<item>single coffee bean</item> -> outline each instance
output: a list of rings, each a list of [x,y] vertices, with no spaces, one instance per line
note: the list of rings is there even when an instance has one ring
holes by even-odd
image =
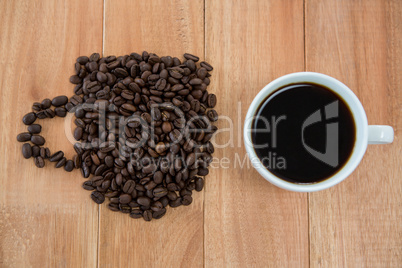
[[[216,95],[214,94],[208,94],[207,100],[207,104],[209,108],[213,108],[216,106],[217,98],[216,100]]]
[[[56,163],[55,167],[58,168],[64,167],[66,163],[66,158],[64,157],[62,158]]]
[[[213,67],[208,63],[204,61],[200,63],[200,66],[204,68],[208,71],[212,71],[213,69]]]
[[[159,219],[163,217],[166,213],[166,208],[162,208],[162,209],[158,211],[154,211],[152,215],[154,219]]]
[[[47,98],[45,99],[41,102],[41,109],[47,109],[51,107],[51,100]]]
[[[210,121],[214,122],[218,120],[218,115],[216,111],[212,109],[213,110],[209,110],[207,113],[207,117],[208,117]]]
[[[37,118],[35,113],[31,112],[29,113],[27,113],[23,118],[23,120],[22,120],[25,125],[30,125],[35,122],[36,118]]]
[[[35,157],[39,156],[40,154],[40,147],[36,145],[32,146],[32,156]]]
[[[119,201],[122,204],[129,204],[127,203],[131,202],[132,198],[132,196],[128,194],[122,194],[121,196],[120,194]]]
[[[58,107],[65,105],[68,101],[68,100],[67,96],[61,95],[62,96],[58,96],[54,98],[53,97],[52,104],[53,106]]]
[[[28,128],[28,132],[32,134],[38,134],[40,133],[42,128],[41,125],[37,124],[31,124],[33,125],[29,125]]]
[[[197,62],[199,61],[199,57],[196,56],[188,53],[186,53],[182,56],[188,60],[193,60],[191,61]]]
[[[41,111],[42,107],[41,109],[41,103],[37,102],[35,102],[32,106],[32,110],[36,112]]]
[[[65,117],[67,113],[67,110],[63,107],[56,107],[54,111],[56,115],[56,116],[61,117]]]
[[[43,168],[45,165],[44,159],[40,156],[38,156],[34,158],[34,162],[37,167],[39,168]]]
[[[151,202],[150,198],[146,197],[140,197],[137,199],[137,203],[143,206],[148,207],[149,207]]]
[[[195,180],[195,190],[199,192],[200,191],[202,190],[204,185],[204,181],[201,177],[197,177]]]
[[[52,162],[56,162],[63,158],[64,154],[62,151],[59,151],[57,152],[50,156],[50,157],[49,161]]]
[[[181,201],[183,205],[187,206],[191,204],[193,200],[193,199],[191,195],[186,195],[182,197],[182,201]]]
[[[147,210],[143,212],[143,217],[145,221],[151,221],[152,219],[152,212],[151,210]]]
[[[79,155],[74,155],[73,158],[74,167],[77,169],[80,168],[81,164],[81,159]]]
[[[22,148],[22,152],[23,156],[25,159],[30,159],[28,158],[32,157],[32,148],[30,144],[28,143],[24,143],[26,144],[23,144]]]
[[[31,142],[36,145],[39,145],[40,146],[45,144],[45,140],[42,136],[38,135],[32,135],[31,138]]]
[[[67,160],[67,162],[66,162],[64,167],[65,171],[70,172],[74,169],[74,164],[72,160]]]
[[[135,219],[142,218],[142,212],[143,214],[142,210],[138,209],[134,209],[130,214],[130,218],[131,217]]]
[[[102,204],[103,203],[105,199],[104,195],[100,192],[99,191],[95,191],[91,193],[91,197],[94,202],[98,204]]]
[[[32,136],[29,132],[24,132],[17,135],[17,141],[22,142],[30,141]]]

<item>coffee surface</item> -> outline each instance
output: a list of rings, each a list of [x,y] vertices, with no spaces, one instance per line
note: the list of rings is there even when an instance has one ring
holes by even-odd
[[[255,151],[260,161],[271,173],[284,180],[295,183],[315,183],[326,179],[337,173],[347,162],[353,150],[356,136],[355,126],[352,114],[349,108],[342,98],[332,91],[319,85],[306,83],[302,84],[294,84],[283,87],[268,96],[258,109],[252,125],[252,140]]]

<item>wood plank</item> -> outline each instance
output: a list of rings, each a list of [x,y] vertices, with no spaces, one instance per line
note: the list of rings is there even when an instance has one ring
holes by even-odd
[[[396,132],[396,138],[392,145],[369,145],[365,156],[357,170],[345,181],[331,189],[310,195],[310,221],[311,267],[400,267],[402,260],[402,211],[401,150],[402,143],[398,135],[402,127],[402,81],[401,76],[402,64],[401,60],[402,54],[402,1],[329,1],[307,0],[306,9],[306,70],[325,73],[342,81],[356,93],[365,108],[369,124],[388,124],[393,126]]]
[[[211,87],[218,98],[217,112],[222,116],[218,124],[220,128],[230,128],[230,131],[221,132],[216,136],[215,143],[224,147],[215,151],[215,156],[223,166],[212,169],[206,180],[205,201],[205,267],[307,267],[309,262],[308,251],[308,223],[307,194],[290,192],[277,188],[266,181],[249,165],[241,168],[239,164],[246,156],[242,135],[243,122],[249,105],[256,94],[268,83],[274,79],[285,74],[304,70],[303,5],[303,1],[206,1],[206,60],[215,67]]]
[[[21,154],[21,145],[16,142],[16,135],[26,129],[21,120],[24,114],[30,111],[33,102],[63,94],[69,96],[73,95],[73,87],[69,82],[69,77],[73,72],[73,65],[77,56],[102,50],[102,1],[97,0],[83,1],[2,1],[0,12],[0,90],[1,100],[0,105],[2,126],[0,148],[0,267],[95,267],[97,263],[98,208],[81,187],[82,179],[78,169],[69,174],[63,170],[56,170],[48,161],[45,168],[39,169],[35,167],[32,159],[26,161]],[[73,155],[73,149],[64,132],[64,120],[60,118],[47,121],[43,119],[43,135],[47,140],[46,144],[52,151],[63,150],[70,159]]]
[[[135,220],[126,215],[108,210],[105,205],[101,205],[100,216],[100,236],[99,263],[101,267],[174,267],[178,266],[189,267],[199,267],[203,265],[203,193],[193,193],[194,200],[190,207],[169,208],[166,214],[162,219],[146,222],[141,219]],[[122,55],[145,50],[156,53],[160,56],[168,55],[180,57],[186,52],[204,56],[204,16],[202,0],[156,1],[117,1],[107,0],[105,8],[105,26],[104,55]]]

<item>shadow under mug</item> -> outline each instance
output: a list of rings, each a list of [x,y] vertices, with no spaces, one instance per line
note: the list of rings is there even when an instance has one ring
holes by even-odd
[[[312,83],[324,86],[335,92],[346,102],[350,109],[353,117],[356,129],[356,137],[354,146],[351,155],[345,165],[336,173],[332,176],[322,181],[308,184],[303,184],[291,183],[276,176],[272,173],[260,162],[251,161],[254,167],[266,180],[279,187],[287,190],[299,192],[313,192],[329,188],[339,183],[346,178],[353,172],[360,162],[367,148],[367,144],[387,144],[393,142],[394,132],[392,126],[374,125],[368,125],[366,114],[361,103],[354,93],[345,85],[334,78],[320,73],[308,72],[298,72],[289,74],[276,79],[264,87],[257,95],[252,102],[246,115],[243,134],[245,146],[250,159],[259,159],[254,149],[251,134],[253,120],[260,106],[266,99],[269,95],[278,89],[291,84]]]

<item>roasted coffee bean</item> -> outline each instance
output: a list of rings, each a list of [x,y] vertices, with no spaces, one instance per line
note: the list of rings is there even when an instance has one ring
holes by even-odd
[[[51,107],[52,103],[50,99],[47,98],[45,99],[41,102],[41,108],[43,109],[47,109]]]
[[[50,156],[50,157],[49,161],[52,162],[56,162],[63,158],[64,154],[62,151],[59,151],[57,152]]]
[[[40,154],[40,147],[36,145],[32,146],[32,156],[35,157],[39,156]]]
[[[32,110],[36,112],[40,111],[42,108],[41,107],[41,103],[37,102],[35,102],[32,106]]]
[[[143,217],[145,221],[151,221],[152,219],[152,212],[151,210],[147,210],[143,212]]]
[[[80,168],[81,164],[81,159],[79,155],[74,155],[72,161],[73,159],[74,166],[76,169]]]
[[[216,111],[212,109],[213,110],[209,110],[207,113],[207,117],[208,117],[210,121],[214,122],[218,120],[218,115]]]
[[[53,106],[58,107],[65,105],[68,101],[68,100],[67,96],[61,95],[62,96],[58,96],[54,98],[53,97],[52,104]]]
[[[17,135],[17,141],[22,142],[30,141],[32,136],[29,132],[24,132]]]
[[[38,156],[34,158],[34,162],[37,167],[39,168],[43,168],[45,165],[44,159],[40,156]]]
[[[74,169],[74,164],[72,160],[67,160],[67,162],[66,162],[64,167],[65,171],[70,172]]]
[[[32,148],[30,144],[28,143],[24,143],[26,144],[23,144],[22,148],[22,152],[23,156],[25,159],[30,159],[28,158],[32,157]]]
[[[39,145],[40,146],[45,144],[45,140],[42,136],[38,135],[32,135],[31,138],[31,142],[36,145]]]
[[[196,56],[188,53],[186,53],[182,56],[188,60],[193,60],[191,61],[197,62],[199,61],[199,57]]]
[[[35,122],[36,118],[37,118],[35,113],[31,112],[29,113],[27,113],[23,118],[23,120],[22,120],[25,125],[30,125]]]
[[[58,168],[64,167],[66,163],[66,158],[64,157],[62,158],[56,163],[55,167]]]
[[[105,199],[104,195],[100,192],[99,191],[95,191],[91,193],[91,197],[94,202],[98,204],[102,204],[103,203]]]
[[[56,107],[54,111],[56,115],[56,116],[61,117],[65,117],[67,113],[67,110],[63,107]]]
[[[186,206],[190,205],[192,203],[193,199],[191,195],[186,195],[182,197],[181,203]]]
[[[166,208],[163,208],[157,211],[155,211],[152,213],[152,217],[155,219],[159,219],[163,217],[166,213]]]
[[[204,61],[200,63],[200,66],[204,68],[208,71],[212,71],[213,69],[213,67],[208,63]]]
[[[33,125],[29,125],[28,128],[28,132],[32,134],[38,134],[40,133],[42,128],[41,125],[37,124],[31,124]]]
[[[134,218],[135,219],[142,218],[143,211],[140,209],[135,209],[130,213],[130,217]]]
[[[137,199],[137,203],[142,206],[147,207],[149,207],[151,202],[150,198],[146,197],[140,197]]]
[[[213,108],[216,106],[217,98],[216,100],[216,95],[214,94],[208,94],[207,101],[207,103],[208,107]]]
[[[196,177],[195,182],[195,190],[197,191],[201,191],[203,188],[204,184],[204,180],[200,177]]]

